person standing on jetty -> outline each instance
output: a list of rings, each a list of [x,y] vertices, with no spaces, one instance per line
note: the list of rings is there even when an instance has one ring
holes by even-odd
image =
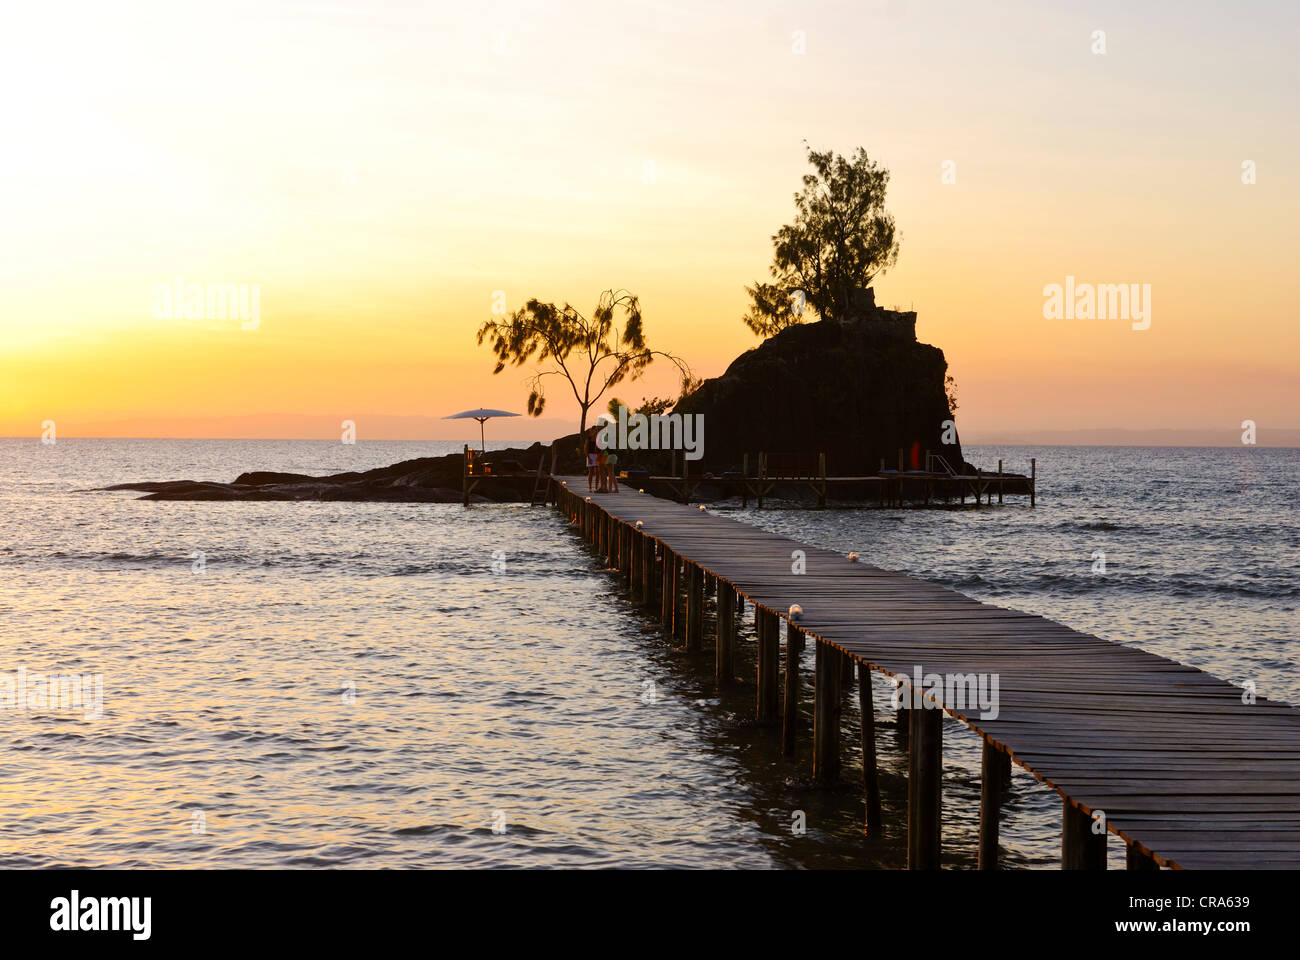
[[[616,450],[611,449],[606,451],[605,476],[606,492],[619,493],[618,478],[618,458]]]
[[[609,468],[608,461],[608,452],[597,444],[597,452],[598,492],[604,493],[609,492],[608,475]]]

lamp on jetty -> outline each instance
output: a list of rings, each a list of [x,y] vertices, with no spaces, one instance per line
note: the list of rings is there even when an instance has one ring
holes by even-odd
[[[516,417],[520,414],[494,409],[478,408],[471,410],[467,410],[456,414],[443,417],[443,419],[473,419],[479,422],[481,438],[481,451],[485,450],[484,431],[484,424],[486,420],[495,417]]]

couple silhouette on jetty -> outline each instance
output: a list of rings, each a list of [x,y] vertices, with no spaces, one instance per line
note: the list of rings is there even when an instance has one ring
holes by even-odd
[[[596,439],[604,423],[598,423],[586,430],[586,439],[585,443],[587,475],[589,492],[612,493],[619,492],[617,469],[618,456],[615,450],[602,448]]]

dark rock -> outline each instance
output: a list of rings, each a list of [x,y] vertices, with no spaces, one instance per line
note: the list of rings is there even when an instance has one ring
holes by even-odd
[[[463,453],[444,456],[420,458],[362,472],[352,471],[323,477],[264,471],[241,473],[233,483],[188,480],[115,484],[101,489],[144,491],[146,500],[335,501],[418,502],[450,503],[462,501]],[[516,478],[501,479],[479,485],[470,499],[474,502],[529,501],[539,459],[549,467],[549,447],[536,443],[527,448],[489,451],[487,459],[493,462],[513,461],[527,471]]]
[[[738,469],[747,453],[751,472],[757,469],[758,453],[826,453],[828,474],[843,476],[874,475],[881,467],[896,468],[901,447],[907,469],[923,468],[926,450],[942,455],[959,471],[965,462],[959,444],[942,444],[943,422],[951,419],[945,388],[947,365],[941,349],[915,341],[915,313],[882,310],[865,294],[858,301],[862,316],[844,323],[824,321],[790,327],[737,358],[720,377],[708,380],[676,406],[674,413],[704,414],[704,459],[690,465],[693,474]]]

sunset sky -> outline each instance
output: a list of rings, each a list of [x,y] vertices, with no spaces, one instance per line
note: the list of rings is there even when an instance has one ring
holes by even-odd
[[[328,435],[346,417],[367,437],[367,419],[437,416],[478,405],[525,409],[521,371],[492,376],[492,356],[473,339],[499,289],[512,309],[533,296],[590,309],[602,288],[623,287],[641,296],[649,340],[711,377],[758,340],[742,325],[746,284],[767,277],[772,232],[792,217],[791,197],[806,169],[803,143],[847,153],[859,145],[893,173],[888,203],[903,237],[899,265],[876,282],[878,303],[918,310],[918,337],[943,349],[959,388],[962,433],[1099,428],[1238,428],[1247,417],[1266,430],[1299,428],[1300,61],[1290,49],[1300,29],[1296,3],[1003,4],[867,2],[639,3],[228,2],[204,7],[172,1],[10,5],[0,37],[0,435],[37,436],[45,419],[70,436]],[[1043,288],[1070,275],[1080,282],[1151,284],[1152,327],[1134,332],[1127,320],[1044,320]],[[155,289],[180,277],[188,283],[259,285],[260,326],[154,317]],[[616,392],[629,402],[675,389],[667,368]],[[399,428],[401,436],[457,439],[478,434],[474,423]],[[555,429],[513,422],[511,437],[552,437]],[[549,416],[577,416],[555,387]],[[1255,163],[1257,183],[1242,183],[1243,162]],[[1095,30],[1105,31],[1105,54],[1092,53]],[[944,161],[955,164],[956,183],[941,182]]]

